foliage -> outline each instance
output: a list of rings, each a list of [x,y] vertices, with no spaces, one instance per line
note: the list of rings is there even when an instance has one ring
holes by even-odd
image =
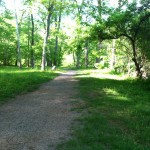
[[[8,11],[6,13],[5,11],[5,16],[1,16],[0,19],[0,64],[7,65],[13,64],[11,63],[14,62],[14,58],[16,54],[16,52],[14,50],[15,44],[16,40],[15,42],[15,37],[13,33],[15,32],[15,29],[11,24],[8,19],[12,18],[11,17]]]
[[[149,25],[148,27],[150,14],[149,11],[149,5],[143,5],[139,7],[138,8],[137,3],[126,4],[126,9],[116,9],[112,10],[112,12],[108,14],[108,16],[106,20],[96,22],[92,29],[92,32],[91,37],[92,35],[95,39],[96,38],[95,35],[101,40],[112,39],[117,39],[123,36],[127,38],[127,41],[128,39],[130,43],[129,43],[132,47],[131,52],[132,50],[132,59],[135,64],[135,68],[137,73],[137,76],[142,77],[143,73],[142,68],[143,68],[143,64],[141,60],[143,56],[142,57],[141,52],[142,50],[138,48],[138,42],[137,44],[138,39],[140,42],[140,36],[142,36],[142,27],[147,21],[147,26],[145,26],[143,27],[147,29],[145,30],[149,30]],[[148,42],[148,35],[143,35],[146,37],[143,39],[147,39]]]
[[[149,21],[150,14],[149,9],[149,1],[145,0],[130,2],[126,0],[118,1],[118,6],[111,6],[109,0],[105,1],[99,1],[85,0],[80,1],[59,0],[51,1],[43,0],[39,1],[23,0],[21,9],[18,9],[18,17],[20,32],[20,41],[22,56],[22,61],[24,66],[32,67],[31,63],[34,59],[35,66],[41,65],[42,54],[42,50],[44,43],[43,39],[44,39],[46,28],[47,16],[49,12],[48,5],[53,3],[53,9],[51,13],[50,26],[49,32],[50,34],[45,51],[46,59],[46,65],[50,66],[57,65],[59,66],[63,64],[63,56],[68,53],[73,55],[74,64],[77,68],[93,66],[98,61],[100,61],[100,68],[106,67],[112,69],[110,64],[112,56],[112,39],[118,39],[113,47],[115,50],[114,57],[115,55],[115,63],[114,68],[117,72],[132,73],[136,71],[138,76],[143,76],[143,74],[149,75],[148,70],[150,70],[148,66],[150,58],[149,47],[149,33],[150,28]],[[17,52],[16,48],[17,48],[15,36],[14,15],[14,11],[6,9],[5,3],[1,5],[0,32],[0,45],[1,49],[0,54],[0,65],[16,65]],[[34,22],[34,31],[33,29],[32,22]],[[33,18],[30,17],[32,13]]]

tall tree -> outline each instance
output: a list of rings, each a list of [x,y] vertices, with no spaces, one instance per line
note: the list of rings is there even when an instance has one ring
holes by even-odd
[[[84,0],[82,0],[80,5],[79,5],[77,0],[75,0],[77,10],[76,21],[77,25],[76,32],[76,40],[77,38],[76,42],[77,42],[76,46],[76,50],[75,55],[76,53],[76,60],[77,58],[76,63],[76,67],[79,68],[80,66],[80,62],[82,51],[82,41],[79,40],[81,40],[80,37],[81,32],[82,33],[81,29],[82,31],[81,27],[83,26],[81,25],[82,19],[82,13],[83,9],[82,11],[83,8]]]
[[[22,67],[21,56],[20,43],[20,34],[19,30],[18,17],[16,3],[16,1],[14,0],[14,10],[15,16],[16,26],[16,30],[17,44],[17,59],[18,65],[21,70]]]
[[[58,36],[60,28],[62,13],[62,0],[60,2],[60,7],[58,13],[56,11],[55,20],[55,29],[56,31],[55,44],[54,59],[54,65],[57,66],[60,64],[57,62],[59,62],[58,53],[58,49],[59,49],[58,45],[59,39],[58,41]]]
[[[34,19],[32,11],[31,14],[31,18],[32,26],[31,39],[31,60],[30,64],[31,62],[31,67],[34,68],[35,66],[35,61],[34,56],[35,58],[34,53],[34,47],[33,49],[34,43],[34,30],[35,32]]]
[[[97,0],[98,6],[98,15],[99,15],[98,19],[101,23],[102,19],[102,0]],[[98,50],[99,52],[102,47],[102,40],[99,35],[98,48]],[[99,63],[100,61],[100,56],[96,57],[96,63]]]
[[[47,13],[48,13],[47,18],[46,26],[44,39],[43,48],[42,55],[42,59],[41,70],[44,71],[46,66],[46,51],[48,39],[50,31],[50,27],[51,19],[53,12],[54,5],[54,1],[49,0],[48,2]]]

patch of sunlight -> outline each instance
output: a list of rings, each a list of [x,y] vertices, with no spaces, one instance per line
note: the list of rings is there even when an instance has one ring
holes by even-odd
[[[112,97],[116,99],[116,100],[125,101],[130,101],[130,99],[124,96],[123,96],[118,92],[114,89],[106,88],[104,88],[103,91],[111,97]],[[114,97],[114,96],[115,96],[116,97]]]
[[[99,69],[91,69],[87,70],[79,70],[78,73],[79,74],[78,77],[90,77],[94,78],[109,79],[119,80],[123,80],[129,77],[126,76],[124,75],[117,75],[109,74],[109,70],[107,69],[97,70]]]
[[[93,74],[93,73],[89,76],[97,78],[109,79],[122,80],[126,78],[124,76],[114,75],[101,73]]]
[[[117,75],[109,74],[109,71],[111,70],[105,69],[100,70],[96,69],[91,69],[87,70],[81,70],[80,69],[79,74],[84,74],[80,76],[83,77],[91,77],[105,79],[111,79],[118,80],[122,80],[127,78],[127,76],[123,75]],[[85,75],[86,74],[88,75]]]
[[[126,110],[120,110],[116,111],[116,115],[119,117],[123,117],[130,118],[131,111],[128,109],[124,109]]]
[[[123,101],[130,101],[130,99],[126,97],[123,96],[119,96],[115,99]]]
[[[120,95],[116,90],[108,88],[104,88],[103,91],[108,94],[115,95]]]
[[[77,74],[76,77],[83,78],[87,78],[91,76],[88,74]]]

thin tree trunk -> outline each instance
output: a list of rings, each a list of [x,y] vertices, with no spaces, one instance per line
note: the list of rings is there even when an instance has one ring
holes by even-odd
[[[58,64],[59,57],[58,54],[59,53],[58,50],[58,34],[57,36],[56,34],[55,42],[55,46],[54,59],[54,65],[57,66]],[[57,15],[56,13],[55,20],[55,28],[57,32],[57,34],[59,33],[61,20],[62,10],[62,8],[60,8],[59,12],[58,21],[57,19]],[[62,3],[62,0],[61,1]]]
[[[99,19],[101,20],[102,16],[102,0],[97,0],[98,6]],[[99,36],[98,50],[99,51],[101,51],[102,44],[102,40]],[[99,63],[100,61],[100,57],[96,57],[96,63]]]
[[[80,66],[80,55],[77,55],[76,68],[78,69]]]
[[[102,47],[102,41],[103,40],[99,39],[98,44],[98,49],[97,47],[98,54],[98,56]],[[96,63],[99,63],[100,61],[100,56],[96,57]]]
[[[47,21],[46,28],[44,40],[43,47],[42,55],[42,59],[41,70],[44,71],[46,66],[46,48],[48,40],[50,27],[50,20],[52,15],[53,5],[54,4],[50,4],[50,0],[49,2],[48,12]]]
[[[57,61],[58,57],[57,59],[58,55],[57,57],[58,53],[58,34],[57,36],[58,33],[56,33],[56,35],[55,40],[55,44],[54,57],[54,66],[57,66]],[[55,20],[55,28],[56,32],[58,31],[58,26],[57,15],[56,13]]]
[[[21,57],[20,43],[20,36],[19,31],[18,18],[16,8],[15,11],[15,17],[16,25],[16,29],[17,43],[17,59],[18,65],[20,69],[22,68]]]
[[[58,66],[60,66],[62,62],[62,54],[61,56],[62,48],[61,47],[62,43],[60,43],[59,51],[58,56],[59,60],[58,61]]]
[[[111,54],[110,67],[111,70],[114,70],[115,64],[115,50],[116,52],[115,46],[116,40],[114,38],[112,44]]]
[[[137,60],[137,55],[136,51],[135,40],[131,40],[132,47],[133,53],[133,59],[132,59],[135,65],[136,69],[136,76],[140,78],[142,78],[142,70],[141,72],[142,65],[141,67]]]
[[[31,40],[31,62],[30,63],[32,68],[36,67],[35,66],[34,53],[34,48],[33,50],[34,42],[34,20],[33,15],[31,12],[31,17],[32,27]]]
[[[102,0],[97,0],[98,4],[98,9],[100,18],[101,20],[102,10]]]
[[[88,68],[89,60],[89,41],[87,39],[85,49],[85,67]]]
[[[7,51],[5,47],[4,50],[4,60],[3,65],[6,66],[7,64]]]
[[[54,58],[54,65],[57,66],[58,64],[58,36],[56,34],[55,41],[55,45]]]
[[[82,49],[81,45],[79,45],[77,46],[76,59],[77,59],[76,62],[76,68],[79,68],[80,66],[81,53],[81,47]]]
[[[30,15],[28,18],[28,45],[27,58],[27,66],[29,69],[29,60],[30,62],[29,58],[30,46]]]
[[[74,66],[76,66],[76,63],[75,52],[73,52],[73,58]]]
[[[127,65],[128,71],[128,75],[130,78],[131,68],[131,63],[129,55],[128,58],[128,67]]]

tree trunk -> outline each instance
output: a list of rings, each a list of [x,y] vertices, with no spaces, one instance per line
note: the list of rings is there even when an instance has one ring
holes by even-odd
[[[60,23],[61,23],[61,13],[62,13],[62,8],[60,8],[60,10],[59,10],[59,15],[57,19],[57,13],[55,17],[55,28],[57,33],[56,33],[56,38],[55,38],[55,52],[54,52],[54,64],[56,66],[58,65],[58,60],[60,59],[58,58],[58,53],[60,53],[58,52],[58,35],[57,35],[59,33],[59,30],[60,30]],[[62,3],[62,0],[61,0]],[[58,20],[57,20],[58,19]]]
[[[19,32],[18,19],[17,12],[15,8],[15,17],[16,25],[16,29],[17,43],[17,59],[18,65],[20,69],[22,68],[21,57],[20,43],[20,36]]]
[[[116,52],[115,46],[116,40],[114,38],[112,44],[111,54],[110,67],[111,70],[114,70],[115,64],[115,50]]]
[[[29,59],[30,45],[30,16],[28,16],[28,46],[27,57],[26,64],[29,69],[30,64],[29,66],[30,59],[29,61]]]
[[[55,41],[55,45],[54,58],[54,66],[57,66],[58,64],[58,36],[56,34]]]
[[[98,44],[97,48],[98,47],[97,49],[98,53],[98,56],[102,47],[102,41],[103,40],[99,39]],[[100,56],[96,57],[96,63],[99,63],[100,61]]]
[[[52,58],[49,56],[51,56],[51,52],[49,48],[47,50],[46,61],[47,59],[47,66],[52,67],[53,65]]]
[[[7,64],[7,51],[5,47],[4,50],[4,58],[3,65],[6,66]]]
[[[57,34],[58,28],[58,24],[57,17],[57,13],[55,16],[55,26],[56,34],[55,39],[55,43],[54,56],[54,66],[57,66],[57,60],[58,58],[57,59],[58,55],[57,57],[58,53],[58,34],[57,36],[58,32]]]
[[[88,68],[89,60],[89,41],[87,39],[85,49],[85,67]]]
[[[136,75],[137,77],[142,78],[142,74],[143,74],[141,70],[142,66],[138,63],[137,58],[136,48],[135,44],[135,40],[132,39],[131,41],[133,53],[133,59],[132,59],[134,62],[136,69]]]
[[[77,55],[76,68],[79,69],[80,65],[80,55]]]
[[[74,66],[76,66],[76,62],[75,53],[73,50],[73,58]]]
[[[33,15],[31,12],[31,17],[32,27],[31,40],[31,59],[30,63],[32,68],[36,67],[35,66],[34,53],[34,48],[33,50],[34,42],[34,20]]]
[[[53,5],[54,4],[50,4],[50,0],[49,2],[48,12],[47,21],[46,28],[44,40],[43,47],[42,55],[42,59],[41,70],[44,71],[46,66],[46,49],[49,35],[50,25],[50,20],[52,15]]]
[[[98,6],[98,11],[100,20],[101,20],[102,14],[102,0],[97,0]],[[99,52],[102,46],[102,41],[99,37],[98,50]],[[96,63],[99,63],[100,61],[100,57],[96,57]]]
[[[60,46],[58,56],[59,60],[58,58],[58,66],[61,66],[62,60],[62,54],[61,56],[62,50],[61,45],[63,44],[60,44]]]
[[[76,62],[76,68],[80,68],[80,64],[81,54],[81,47],[82,49],[81,45],[79,45],[77,46],[76,59],[77,59]]]
[[[102,0],[97,0],[98,4],[98,9],[100,18],[101,20],[102,10]]]

